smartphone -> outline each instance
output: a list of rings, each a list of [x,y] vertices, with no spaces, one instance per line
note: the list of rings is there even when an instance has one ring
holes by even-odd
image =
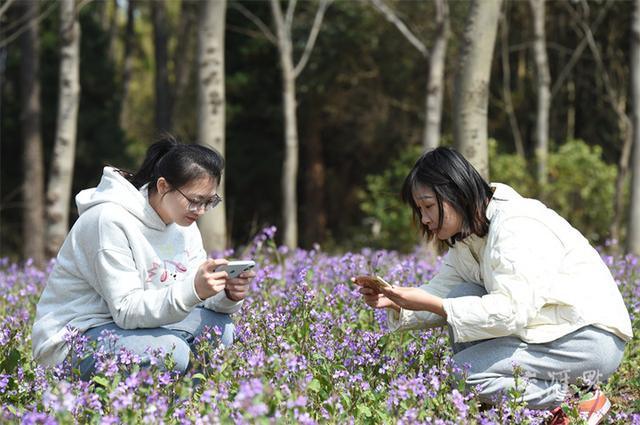
[[[243,260],[239,261],[229,261],[227,265],[222,265],[216,268],[216,271],[226,271],[229,278],[234,278],[246,271],[252,270],[255,266],[255,262],[251,260]]]
[[[362,286],[366,286],[373,287],[377,289],[389,288],[393,286],[390,284],[381,277],[377,275],[373,276],[357,276],[357,281],[362,283]]]

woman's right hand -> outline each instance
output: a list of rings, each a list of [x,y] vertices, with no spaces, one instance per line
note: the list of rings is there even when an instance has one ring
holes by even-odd
[[[374,288],[367,286],[365,282],[357,277],[352,279],[353,282],[360,286],[359,291],[363,296],[364,300],[366,304],[373,308],[391,308],[399,312],[401,308],[378,290]]]
[[[225,271],[216,272],[215,269],[224,264],[229,262],[225,259],[208,259],[200,265],[194,279],[194,284],[196,293],[200,299],[204,300],[213,296],[225,289],[225,287],[228,276],[227,272]]]

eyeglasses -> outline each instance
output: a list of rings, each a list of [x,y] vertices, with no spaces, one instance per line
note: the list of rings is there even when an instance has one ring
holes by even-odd
[[[210,199],[203,201],[199,201],[191,199],[182,192],[177,188],[174,189],[179,192],[189,203],[187,209],[191,212],[198,212],[200,209],[204,209],[205,212],[210,210],[218,205],[222,202],[222,198],[217,193]]]

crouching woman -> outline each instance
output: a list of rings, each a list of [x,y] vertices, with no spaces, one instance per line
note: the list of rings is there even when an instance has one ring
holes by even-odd
[[[425,328],[444,325],[449,327],[455,361],[460,365],[471,365],[465,380],[468,385],[479,388],[480,400],[490,403],[515,385],[513,364],[518,364],[529,379],[523,397],[530,407],[540,409],[555,408],[557,415],[563,415],[557,407],[570,395],[568,384],[583,384],[590,379],[604,381],[617,369],[622,360],[625,343],[632,337],[630,318],[613,277],[597,252],[581,234],[559,215],[538,201],[524,198],[504,184],[488,184],[461,154],[451,149],[440,147],[421,156],[404,181],[402,196],[411,208],[428,240],[436,238],[450,247],[439,272],[429,283],[418,288],[396,287],[376,289],[363,277],[355,277],[367,304],[375,308],[390,308],[389,320],[392,329]],[[594,392],[591,398],[581,403],[580,408],[589,423],[597,423],[611,405],[602,392]]]
[[[151,364],[153,352],[162,351],[173,356],[176,369],[183,372],[188,369],[194,341],[207,327],[219,329],[221,344],[230,345],[233,339],[233,324],[229,314],[239,311],[255,272],[246,272],[233,280],[223,271],[215,271],[226,259],[207,259],[196,220],[221,202],[217,189],[220,182],[224,161],[220,154],[204,146],[181,144],[169,137],[154,144],[149,148],[141,168],[132,174],[107,166],[97,187],[81,191],[75,198],[80,215],[60,249],[55,265],[39,301],[32,334],[34,359],[43,364],[53,366],[62,363],[71,350],[65,338],[70,329],[80,332],[90,341],[96,341],[99,350],[116,353],[123,347],[139,356],[143,366]],[[88,379],[95,370],[95,357],[76,358],[72,358],[83,379]],[[117,338],[115,346],[110,339],[98,338],[105,330]]]

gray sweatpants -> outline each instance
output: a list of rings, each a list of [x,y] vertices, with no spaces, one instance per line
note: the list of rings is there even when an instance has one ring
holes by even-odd
[[[156,328],[123,329],[112,323],[90,329],[83,334],[91,341],[96,341],[100,347],[116,354],[122,347],[141,357],[141,366],[150,366],[150,355],[149,350],[161,349],[166,353],[172,354],[175,364],[175,369],[184,373],[189,368],[191,351],[194,349],[195,339],[203,333],[205,327],[218,328],[221,332],[220,341],[225,347],[231,345],[233,341],[234,325],[229,315],[212,311],[198,306],[181,322]],[[96,359],[90,356],[83,359],[76,364],[80,371],[81,379],[88,380],[94,372]],[[119,338],[115,344],[98,340],[104,330],[112,332]]]
[[[539,344],[527,343],[516,337],[502,337],[465,343],[454,343],[450,326],[449,332],[454,354],[453,359],[460,365],[468,364],[470,368],[467,372],[466,385],[478,387],[480,400],[490,404],[502,393],[515,386],[514,365],[518,365],[522,370],[521,375],[524,382],[519,386],[523,391],[523,398],[531,409],[547,409],[559,405],[569,393],[569,384],[588,386],[606,381],[621,363],[625,344],[622,339],[611,333],[593,326],[586,326],[553,341]],[[478,285],[460,282],[446,298],[453,298],[463,296],[481,296],[486,294],[486,290]]]

